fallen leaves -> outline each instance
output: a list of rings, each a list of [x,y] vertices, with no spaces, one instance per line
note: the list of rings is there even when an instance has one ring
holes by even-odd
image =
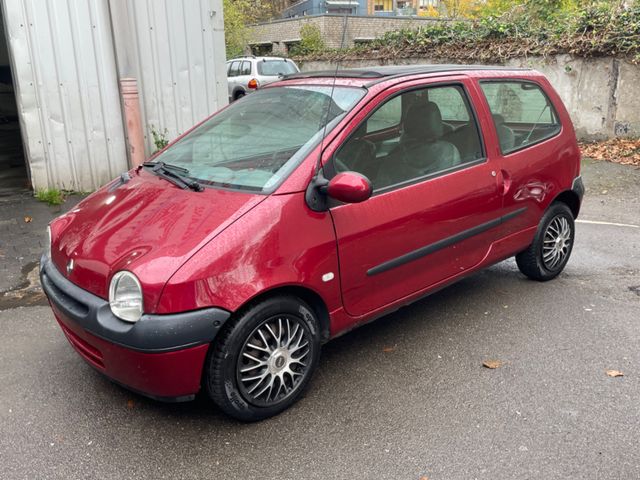
[[[127,408],[129,409],[133,409],[135,406],[135,401],[131,399],[127,400]]]
[[[503,362],[499,360],[486,360],[481,364],[486,368],[491,369],[495,369],[500,368],[503,364]]]
[[[24,222],[27,223],[31,223],[33,219],[31,216],[24,216]]]
[[[582,143],[580,146],[583,156],[599,160],[603,160],[626,165],[640,166],[640,139],[615,138],[606,141],[590,143]],[[606,194],[605,190],[602,194]]]
[[[607,376],[612,377],[621,377],[625,375],[621,372],[622,371],[611,369],[607,370],[606,371]]]
[[[383,347],[382,351],[385,353],[389,353],[395,351],[396,347],[396,345],[392,346],[387,346]]]

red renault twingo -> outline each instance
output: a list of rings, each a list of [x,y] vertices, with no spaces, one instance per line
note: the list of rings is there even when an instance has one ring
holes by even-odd
[[[203,387],[221,410],[243,421],[258,420],[281,412],[299,398],[318,363],[322,342],[422,297],[484,267],[514,255],[521,272],[535,280],[549,280],[562,272],[574,243],[574,224],[584,191],[579,172],[579,152],[570,118],[550,83],[536,71],[439,65],[392,67],[294,75],[220,111],[178,139],[150,162],[119,177],[50,224],[50,249],[42,259],[41,280],[56,317],[70,343],[86,361],[117,383],[154,398],[173,401],[190,400]]]

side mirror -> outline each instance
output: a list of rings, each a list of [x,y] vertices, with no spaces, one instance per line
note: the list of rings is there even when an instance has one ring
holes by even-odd
[[[360,203],[370,198],[372,194],[372,187],[370,181],[364,176],[355,172],[349,171],[340,173],[331,179],[326,187],[326,193],[332,198],[345,203]]]

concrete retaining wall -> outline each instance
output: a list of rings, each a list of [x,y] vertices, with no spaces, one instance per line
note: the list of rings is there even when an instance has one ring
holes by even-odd
[[[504,64],[509,66],[533,68],[546,75],[563,100],[571,116],[579,139],[586,140],[606,139],[617,136],[640,137],[640,66],[622,60],[607,57],[590,59],[578,58],[567,55],[558,55],[554,57],[544,58],[537,57],[510,60]],[[324,70],[335,67],[335,63],[314,61],[301,64],[302,71]],[[370,60],[345,61],[340,64],[342,68],[383,65],[385,62]],[[435,61],[426,58],[396,60],[395,64],[447,63],[441,60]]]

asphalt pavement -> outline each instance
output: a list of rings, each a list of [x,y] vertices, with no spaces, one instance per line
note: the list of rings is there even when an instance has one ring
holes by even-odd
[[[255,424],[241,424],[224,416],[204,397],[187,404],[163,404],[135,395],[113,384],[85,364],[66,342],[48,307],[34,306],[0,310],[0,479],[148,478],[159,479],[496,479],[640,479],[640,227],[640,170],[606,163],[588,164],[584,168],[587,196],[577,228],[576,246],[565,272],[553,282],[541,283],[526,280],[511,259],[325,345],[320,366],[305,398],[280,416]],[[485,360],[501,361],[499,369],[483,368]],[[605,372],[611,368],[625,375],[611,378]]]

